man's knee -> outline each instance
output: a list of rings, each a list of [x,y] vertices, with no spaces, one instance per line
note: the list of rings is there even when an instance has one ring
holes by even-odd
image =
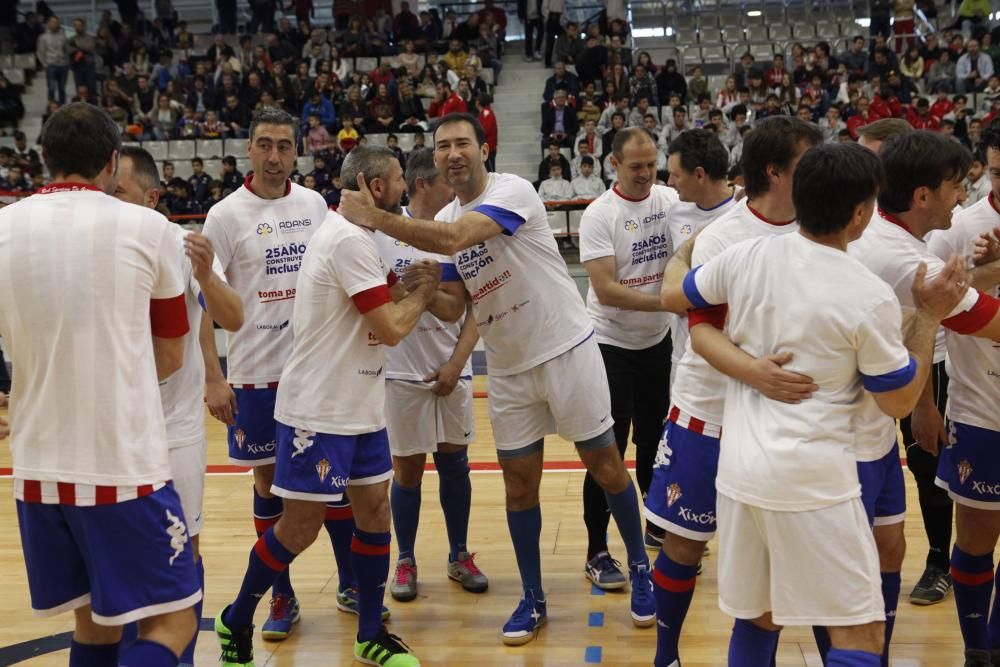
[[[706,542],[693,540],[679,536],[667,531],[664,536],[662,550],[670,560],[682,565],[693,566],[698,565],[701,561],[703,557]]]
[[[121,639],[122,631],[121,625],[109,627],[96,624],[92,617],[92,609],[89,604],[74,611],[75,621],[74,640],[80,643],[94,645],[105,645],[118,643]]]
[[[176,655],[180,655],[190,642],[192,638],[198,630],[198,624],[193,607],[183,610],[139,620],[139,635],[140,639],[151,641],[164,645]]]
[[[268,498],[273,497],[271,490],[275,472],[275,464],[267,465],[252,467],[255,488],[258,494],[263,497]]]
[[[326,504],[321,502],[299,501],[286,500],[284,504],[284,512],[274,529],[275,535],[284,547],[293,553],[299,554],[311,545],[315,540],[324,523],[326,512]]]
[[[873,532],[879,556],[880,567],[883,572],[897,572],[901,569],[905,554],[906,545],[903,521],[893,524],[875,527]]]
[[[625,489],[631,480],[618,453],[617,448],[612,443],[606,446],[586,450],[578,447],[579,454],[586,466],[588,471],[603,490],[609,493],[619,493]]]
[[[858,650],[880,655],[883,650],[885,625],[882,621],[862,625],[837,627],[831,626],[827,628],[832,647],[841,650]]]
[[[509,511],[520,511],[534,507],[539,504],[538,489],[540,483],[542,462],[540,454],[511,459],[501,459],[505,487],[506,505]]]
[[[418,454],[407,456],[393,456],[394,472],[394,480],[397,485],[407,488],[415,488],[421,484],[426,460],[426,454]]]

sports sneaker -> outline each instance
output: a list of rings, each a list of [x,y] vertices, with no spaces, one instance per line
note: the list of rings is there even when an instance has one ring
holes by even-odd
[[[927,566],[921,577],[909,595],[909,599],[912,604],[924,606],[936,604],[944,599],[952,588],[951,576],[948,572],[934,566]]]
[[[634,625],[641,628],[650,627],[656,623],[655,608],[655,601],[650,566],[646,563],[630,565],[631,599],[631,615]]]
[[[234,632],[226,626],[223,620],[225,614],[229,608],[228,604],[215,618],[214,628],[221,646],[221,651],[220,661],[221,667],[254,667],[252,638],[253,634],[253,625]]]
[[[363,664],[387,667],[419,667],[421,662],[414,656],[409,648],[398,636],[388,633],[387,629],[383,626],[378,637],[364,642],[356,641],[354,647],[355,660]]]
[[[474,593],[484,593],[488,588],[488,579],[479,569],[474,561],[475,553],[459,552],[456,560],[448,562],[448,577],[452,580],[460,583],[465,590]]]
[[[355,587],[351,587],[341,590],[338,586],[336,607],[341,611],[358,615],[358,593]],[[381,616],[382,621],[388,620],[390,616],[390,610],[383,605]]]
[[[585,564],[585,575],[594,585],[603,590],[616,590],[623,589],[628,582],[620,568],[620,563],[612,558],[606,550],[598,553]]]
[[[412,558],[406,558],[398,561],[395,570],[390,587],[390,593],[393,599],[402,602],[411,601],[417,597],[417,569]]]
[[[262,636],[265,640],[274,641],[280,641],[286,639],[291,633],[294,624],[300,622],[300,611],[299,604],[296,598],[285,595],[276,595],[271,599],[268,619],[262,624]]]
[[[654,552],[658,552],[662,548],[665,532],[662,528],[648,522],[647,521],[644,538],[644,544],[647,550]]]
[[[989,650],[967,649],[964,654],[965,658],[964,667],[991,667],[991,654]]]
[[[545,600],[536,600],[533,592],[525,591],[517,607],[508,621],[503,627],[501,639],[505,645],[523,645],[533,640],[539,629],[546,622],[547,614]]]

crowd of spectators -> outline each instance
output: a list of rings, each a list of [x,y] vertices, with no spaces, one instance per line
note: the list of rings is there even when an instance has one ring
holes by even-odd
[[[744,138],[757,120],[774,115],[794,115],[820,126],[827,142],[857,140],[859,128],[882,118],[900,118],[915,128],[943,132],[974,152],[979,171],[970,175],[970,188],[989,188],[980,177],[985,160],[979,150],[982,129],[1000,115],[1000,27],[990,27],[989,19],[976,10],[973,19],[961,17],[955,22],[969,32],[946,30],[920,38],[908,34],[889,42],[881,29],[868,37],[859,34],[846,40],[846,48],[839,52],[826,40],[809,46],[796,42],[767,62],[758,62],[750,52],[744,53],[719,89],[711,89],[703,67],[696,64],[683,71],[673,58],[656,64],[647,52],[628,50],[628,24],[611,22],[604,31],[598,23],[582,31],[575,23],[566,24],[555,39],[553,70],[544,87],[540,118],[542,160],[535,185],[547,200],[592,198],[597,180],[608,188],[616,178],[610,152],[615,133],[623,127],[644,127],[658,140],[660,177],[666,181],[666,151],[671,141],[688,128],[703,128],[715,132],[729,151],[734,177],[737,172]],[[894,47],[901,43],[908,45],[898,56]]]

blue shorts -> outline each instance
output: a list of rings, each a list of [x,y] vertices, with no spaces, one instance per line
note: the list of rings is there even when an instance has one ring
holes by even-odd
[[[277,452],[275,476],[271,489],[272,494],[285,498],[321,502],[342,501],[347,485],[371,485],[391,479],[393,470],[386,428],[372,433],[346,436],[318,433],[285,425],[279,422],[277,426]]]
[[[1000,432],[953,421],[949,419],[947,423],[949,439],[949,444],[941,450],[938,464],[936,484],[948,491],[949,495],[955,502],[972,507],[990,510],[1000,510]]]
[[[875,461],[857,463],[858,476],[861,485],[862,501],[869,523],[874,526],[889,525],[904,522],[906,507],[904,478],[898,448],[894,447],[883,457]]]
[[[21,538],[33,611],[38,616],[51,616],[91,604],[94,623],[109,626],[121,625],[145,618],[190,608],[202,597],[180,500],[171,484],[147,496],[116,504],[81,507],[69,505],[16,502]]]
[[[252,467],[266,465],[275,463],[275,441],[276,423],[274,419],[274,412],[277,389],[266,388],[256,389],[234,388],[238,411],[235,417],[235,426],[228,427],[228,440],[229,456],[232,463]]]
[[[652,480],[645,499],[645,515],[649,521],[671,533],[696,541],[710,541],[716,530],[716,489],[715,485],[720,449],[720,439],[694,432],[668,420],[662,435],[654,464]]]

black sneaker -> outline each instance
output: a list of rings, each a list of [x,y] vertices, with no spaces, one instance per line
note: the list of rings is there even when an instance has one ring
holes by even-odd
[[[910,594],[909,599],[912,604],[924,606],[936,604],[945,599],[952,587],[951,577],[948,572],[934,566],[927,566],[924,572]]]

